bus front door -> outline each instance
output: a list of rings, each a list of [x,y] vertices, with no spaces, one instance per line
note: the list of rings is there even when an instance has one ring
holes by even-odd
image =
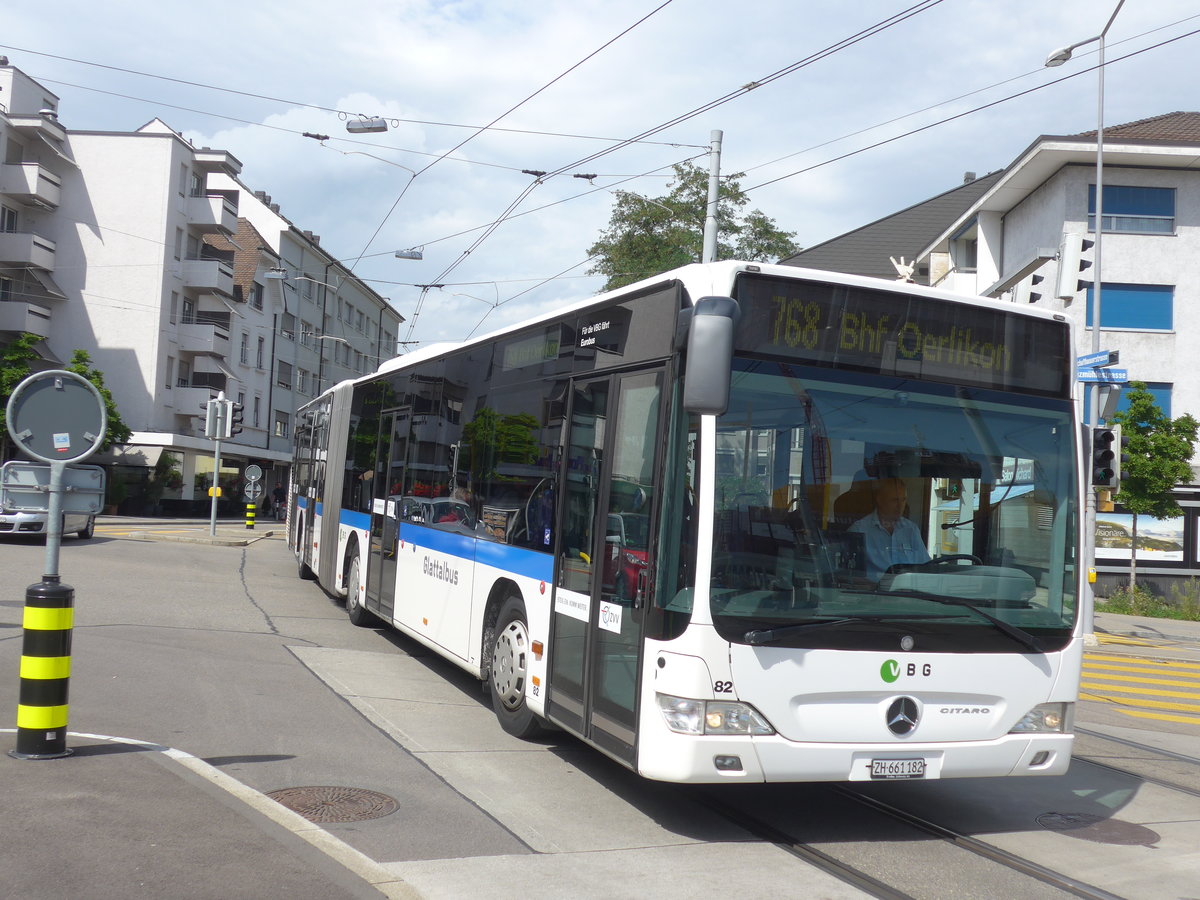
[[[654,499],[658,494],[658,438],[661,433],[663,371],[658,369],[577,382],[573,385],[564,470],[551,647],[548,709],[549,717],[631,764],[635,759],[638,686],[647,575],[653,568]]]

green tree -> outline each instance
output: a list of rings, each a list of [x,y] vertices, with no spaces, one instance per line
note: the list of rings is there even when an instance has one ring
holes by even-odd
[[[127,443],[132,433],[123,421],[110,391],[105,385],[103,373],[92,367],[89,354],[81,349],[76,349],[72,355],[71,362],[65,369],[85,378],[95,386],[104,403],[107,417],[107,426],[105,440],[100,449],[107,449],[114,444]]]
[[[699,261],[702,255],[704,221],[707,213],[708,171],[691,162],[674,166],[675,176],[667,194],[652,199],[620,191],[607,227],[587,252],[598,259],[588,273],[606,276],[605,290],[613,289],[670,269]],[[773,220],[758,210],[742,211],[748,202],[737,181],[744,173],[737,173],[721,180],[717,213],[718,232],[717,259],[735,259],[774,262],[797,251],[794,241],[795,234],[778,229]]]
[[[1182,510],[1171,492],[1176,485],[1190,483],[1194,480],[1190,464],[1200,423],[1187,414],[1175,419],[1170,419],[1158,405],[1144,382],[1133,381],[1126,392],[1128,408],[1113,415],[1113,420],[1122,427],[1122,436],[1128,439],[1127,448],[1128,460],[1122,467],[1127,475],[1120,480],[1119,503],[1132,514],[1132,531],[1130,589],[1136,588],[1137,523],[1139,514],[1156,518],[1168,518],[1181,515]]]
[[[10,396],[19,384],[33,372],[31,363],[41,357],[34,346],[41,338],[37,335],[30,333],[24,333],[13,340],[0,351],[0,460],[8,460],[13,450],[10,440],[7,425],[7,406]]]

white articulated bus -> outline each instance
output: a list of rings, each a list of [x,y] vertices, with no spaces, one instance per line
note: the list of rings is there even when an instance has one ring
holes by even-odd
[[[301,572],[344,599],[352,622],[383,621],[488,682],[499,721],[508,732],[527,738],[551,722],[649,778],[678,782],[854,780],[1060,774],[1068,767],[1081,662],[1080,432],[1072,396],[1074,357],[1070,324],[1060,315],[911,285],[780,266],[720,263],[685,267],[463,344],[431,346],[385,363],[377,373],[330,388],[299,413],[288,530]]]

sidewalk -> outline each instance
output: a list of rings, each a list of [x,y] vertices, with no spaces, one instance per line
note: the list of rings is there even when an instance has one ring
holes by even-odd
[[[97,900],[138,897],[255,898],[414,898],[419,895],[373,861],[290,810],[191,755],[155,745],[102,736],[71,734],[67,745],[72,755],[54,760],[19,760],[0,753],[0,782],[5,785],[6,810],[0,830],[1,897],[88,897]],[[13,729],[0,729],[4,745],[15,744]]]
[[[221,518],[217,520],[214,535],[211,519],[200,519],[99,516],[95,519],[99,535],[118,535],[137,540],[197,543],[219,546],[244,546],[264,538],[282,538],[286,531],[286,524],[267,517],[257,520],[253,529],[246,528],[245,519]]]
[[[1200,622],[1171,619],[1164,619],[1100,612],[1094,613],[1094,628],[1096,633],[1101,633],[1143,638],[1192,642],[1200,644]]]

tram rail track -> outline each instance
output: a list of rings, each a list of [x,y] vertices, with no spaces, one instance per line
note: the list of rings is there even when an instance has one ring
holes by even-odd
[[[1094,900],[1124,900],[1121,896],[979,839],[854,790],[853,785],[820,785],[842,800],[867,809],[906,829],[983,860],[985,865],[999,866],[1020,878],[1030,879],[1045,888],[1040,896],[1071,896]],[[893,867],[895,860],[880,860],[873,867],[852,863],[834,853],[816,846],[820,842],[808,840],[752,812],[706,793],[703,802],[713,811],[759,838],[767,841],[820,870],[881,900],[922,900],[939,894],[897,886],[895,876],[888,877],[889,861]],[[904,838],[889,841],[880,841],[880,845],[904,846]]]
[[[1137,778],[1145,782],[1195,797],[1200,797],[1200,758],[1176,752],[1134,740],[1077,726],[1075,733],[1093,741],[1102,741],[1145,754],[1152,755],[1155,763],[1170,763],[1189,767],[1193,784],[1187,784],[1162,776],[1160,767],[1147,760],[1127,759],[1119,760],[1098,758],[1093,752],[1076,750],[1073,757],[1077,760],[1118,773]]]

